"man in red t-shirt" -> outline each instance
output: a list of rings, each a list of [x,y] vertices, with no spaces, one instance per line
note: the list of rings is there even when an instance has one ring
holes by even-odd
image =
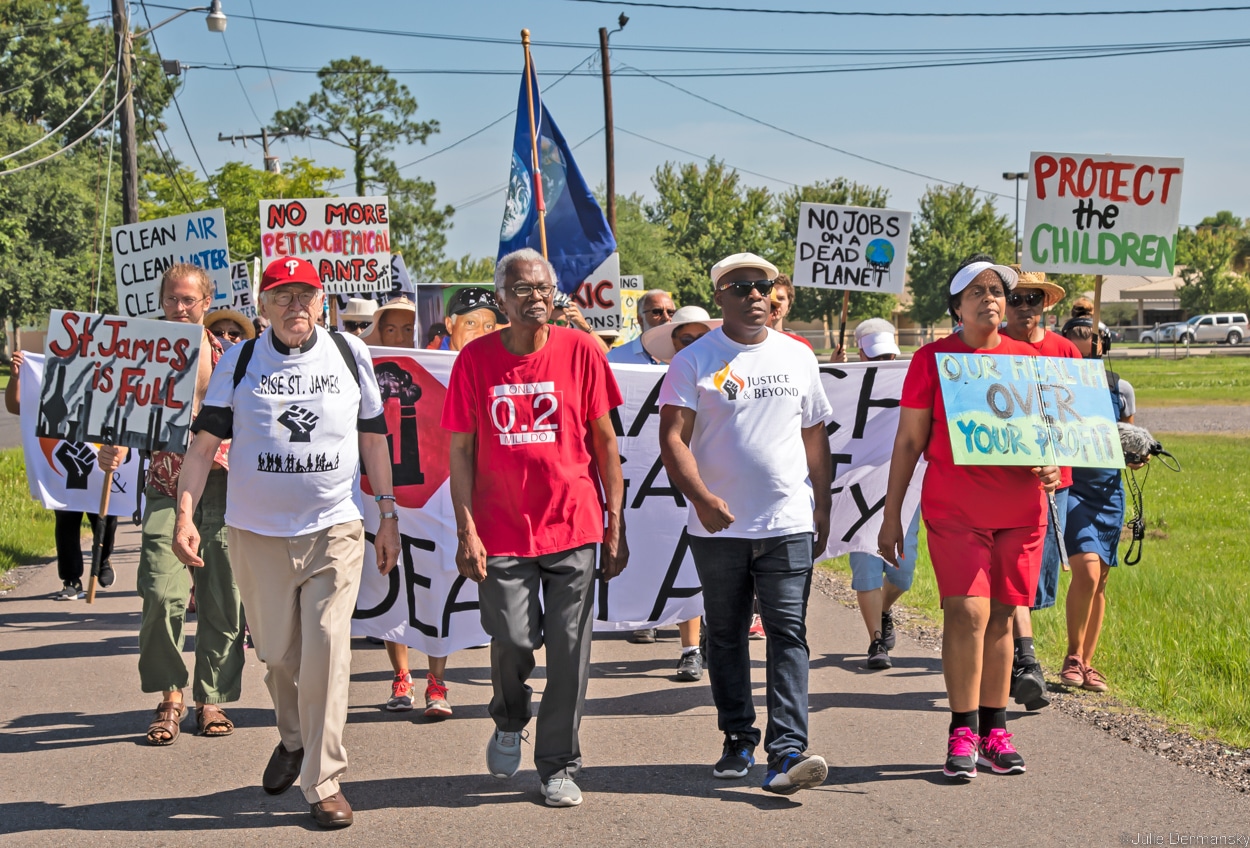
[[[1055,513],[1049,513],[1037,590],[1032,607],[1019,605],[1013,619],[1014,654],[1010,691],[1012,698],[1028,710],[1036,710],[1049,705],[1050,701],[1043,671],[1035,655],[1030,612],[1054,606],[1057,593],[1060,559],[1058,540],[1064,533],[1068,489],[1072,483],[1071,468],[1061,467],[1059,485],[1054,493]],[[1019,266],[1011,265],[1019,275],[1017,284],[1007,296],[1004,334],[1017,341],[1028,343],[1037,351],[1037,355],[1081,359],[1081,354],[1075,345],[1060,334],[1045,330],[1043,312],[1064,299],[1066,292],[1061,286],[1046,280],[1045,272],[1023,272]]]
[[[497,726],[487,747],[487,768],[494,777],[509,778],[520,768],[523,732],[531,717],[531,689],[526,683],[534,667],[534,650],[545,643],[548,674],[537,721],[534,757],[547,805],[561,807],[582,803],[575,779],[582,765],[578,734],[587,684],[592,633],[592,594],[596,545],[603,544],[601,568],[605,581],[622,572],[628,559],[623,513],[624,488],[616,436],[608,413],[623,400],[600,346],[587,334],[548,324],[556,290],[554,269],[537,251],[524,248],[501,258],[495,272],[495,288],[510,325],[466,344],[453,366],[441,425],[452,433],[450,481],[458,538],[456,562],[459,573],[478,583],[482,626],[491,637],[492,699],[488,709]]]

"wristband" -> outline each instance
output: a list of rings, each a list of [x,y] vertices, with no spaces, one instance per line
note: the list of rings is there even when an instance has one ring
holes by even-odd
[[[374,497],[375,502],[380,502],[383,500],[388,500],[395,501],[395,497],[394,494],[379,494]]]
[[[381,512],[378,517],[383,520],[391,519],[398,520],[399,518],[399,513],[396,511],[392,511],[388,512]]]

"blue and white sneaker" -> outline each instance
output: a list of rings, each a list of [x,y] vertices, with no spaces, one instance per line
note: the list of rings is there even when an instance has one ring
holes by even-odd
[[[769,770],[762,787],[766,791],[777,794],[790,795],[804,789],[821,785],[829,775],[826,761],[820,756],[790,751],[777,765]]]
[[[713,776],[722,779],[732,779],[745,777],[755,761],[753,756],[754,746],[735,733],[726,733],[722,756],[714,766]]]
[[[519,769],[521,762],[521,743],[528,735],[524,730],[513,732],[496,730],[489,741],[486,752],[488,771],[494,777],[504,779],[512,777]]]

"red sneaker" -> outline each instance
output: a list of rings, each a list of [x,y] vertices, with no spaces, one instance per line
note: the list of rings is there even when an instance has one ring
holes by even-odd
[[[1085,667],[1080,658],[1074,655],[1069,655],[1064,661],[1059,676],[1060,682],[1067,687],[1078,688],[1085,686]]]
[[[765,631],[759,614],[754,614],[752,618],[749,630],[749,639],[754,640],[761,640],[766,638]]]
[[[425,717],[433,719],[444,719],[452,715],[452,710],[447,699],[447,688],[444,682],[427,673],[427,686],[425,692]]]
[[[1084,667],[1084,677],[1081,687],[1087,690],[1097,692],[1107,692],[1108,686],[1105,677],[1097,670],[1091,666]]]
[[[390,711],[407,711],[413,709],[413,700],[412,695],[413,687],[410,673],[406,670],[396,675],[392,684],[392,696],[386,704],[386,709]]]

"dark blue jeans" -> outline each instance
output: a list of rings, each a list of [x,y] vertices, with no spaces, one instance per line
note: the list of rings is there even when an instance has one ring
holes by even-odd
[[[764,744],[772,767],[788,753],[807,749],[809,656],[805,621],[812,575],[812,533],[800,533],[757,540],[690,536],[690,546],[703,589],[708,650],[707,665],[720,730],[759,745],[760,733],[754,726],[755,718],[748,637],[753,595],[759,599],[759,611],[766,634],[766,699],[768,718]]]

